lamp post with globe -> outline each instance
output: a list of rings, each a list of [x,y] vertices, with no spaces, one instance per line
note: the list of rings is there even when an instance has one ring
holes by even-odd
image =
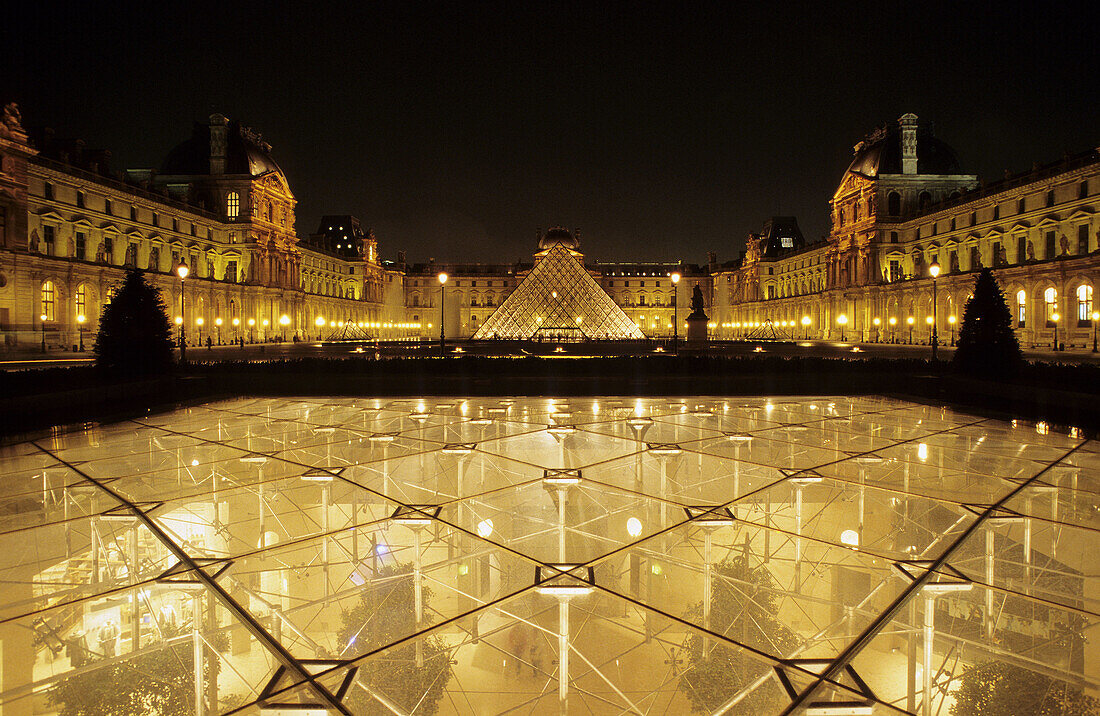
[[[440,350],[441,356],[445,354],[445,313],[444,309],[445,305],[445,285],[448,279],[448,275],[444,272],[440,272],[437,277],[440,284]]]
[[[677,287],[682,275],[678,272],[673,272],[670,276],[673,288],[673,297],[672,302],[673,306],[673,349],[675,352],[678,342],[677,306]]]
[[[837,322],[840,327],[841,333],[840,342],[845,342],[845,328],[848,322],[848,317],[844,314],[840,314],[837,318]]]
[[[912,345],[913,341],[912,332],[913,334],[913,327],[915,323],[915,319],[912,315],[907,318],[907,323],[909,327],[909,333],[908,344]]]
[[[938,326],[937,305],[937,278],[940,272],[940,266],[937,260],[933,260],[929,267],[929,271],[932,278],[933,297],[932,302],[933,311],[931,329],[931,338],[932,360],[936,361],[938,357],[937,353],[938,343],[937,324]]]
[[[80,314],[75,318],[78,324],[79,340],[79,351],[83,353],[85,350],[83,336],[84,324],[86,320],[86,316],[84,314]]]
[[[1051,320],[1053,327],[1053,350],[1057,352],[1059,350],[1058,333],[1058,323],[1060,319],[1060,315],[1057,311],[1051,314]]]
[[[951,335],[950,344],[953,348],[955,345],[955,328],[957,321],[957,317],[954,315],[950,315],[948,318],[948,322],[951,330]]]
[[[286,328],[290,323],[290,319],[288,315],[284,314],[280,317],[279,322],[282,327],[282,342],[286,342]]]
[[[184,282],[189,272],[189,268],[182,259],[175,271],[180,278],[181,282],[181,298],[180,345],[180,357],[181,363],[186,363],[186,343],[185,322],[186,318],[185,313],[185,289]]]

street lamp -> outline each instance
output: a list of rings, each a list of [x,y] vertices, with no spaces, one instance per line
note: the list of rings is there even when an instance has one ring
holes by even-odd
[[[929,272],[932,277],[933,299],[932,331],[931,336],[932,358],[933,362],[937,360],[938,337],[937,330],[938,317],[937,314],[937,278],[940,272],[940,266],[937,260],[933,260],[929,267]]]
[[[254,334],[253,332],[255,324],[255,318],[248,318],[249,334],[249,343],[254,343]]]
[[[873,324],[875,327],[875,341],[876,343],[880,342],[880,333],[881,319],[876,316],[873,320]]]
[[[318,341],[320,341],[322,333],[320,332],[325,325],[326,321],[322,316],[318,316],[315,321],[315,325],[318,330]]]
[[[46,322],[48,318],[47,314],[43,313],[40,317],[42,329],[42,340],[41,349],[42,353],[46,353]]]
[[[1058,352],[1059,348],[1058,338],[1057,334],[1058,322],[1060,320],[1060,316],[1057,312],[1053,312],[1051,316],[1051,320],[1053,324],[1053,332],[1054,342],[1053,350]]]
[[[891,327],[891,341],[896,344],[896,330],[897,318],[892,316],[888,320],[889,324]]]
[[[239,317],[234,317],[231,322],[234,327],[234,331],[235,341],[239,336],[239,329],[240,321]],[[242,346],[243,348],[243,339],[241,341]]]
[[[185,262],[181,260],[180,264],[177,266],[176,271],[181,280],[181,298],[180,333],[180,357],[181,363],[185,363],[186,359],[185,312],[185,293],[184,282],[189,272],[189,270]]]
[[[441,297],[440,300],[440,349],[441,355],[445,355],[445,330],[444,326],[445,320],[444,306],[445,298],[445,285],[448,279],[448,275],[444,272],[440,272],[437,277],[440,284]]]
[[[279,322],[283,328],[282,329],[282,341],[285,342],[286,340],[286,327],[290,324],[290,319],[288,315],[284,314],[280,317]]]
[[[673,349],[676,349],[678,335],[677,312],[677,287],[682,275],[678,272],[673,272],[670,276],[673,288]]]
[[[809,338],[809,328],[811,321],[810,317],[808,315],[804,315],[801,319],[801,323],[804,329],[805,335],[805,339],[808,340]]]
[[[1094,330],[1094,340],[1093,345],[1092,352],[1096,353],[1098,349],[1097,338],[1097,334],[1098,324],[1100,324],[1100,312],[1094,311],[1091,315],[1092,322]]]
[[[76,318],[78,324],[79,340],[79,351],[84,353],[85,349],[83,339],[83,330],[84,324],[86,320],[86,316],[80,313]]]
[[[840,314],[837,318],[837,322],[841,328],[841,334],[840,341],[843,342],[845,341],[845,328],[848,322],[848,317],[844,314]]]
[[[907,317],[907,323],[909,327],[909,337],[908,342],[911,346],[913,342],[912,334],[913,332],[913,326],[915,322],[915,318],[912,316]]]
[[[952,314],[948,317],[948,321],[951,331],[951,341],[950,345],[953,347],[955,344],[955,327],[957,320],[956,316]]]
[[[201,316],[196,319],[196,323],[198,327],[198,331],[199,345],[201,348],[202,342],[202,328],[204,324],[204,320]]]
[[[220,329],[222,325],[222,320],[219,316],[215,318],[215,323],[217,335],[217,342],[219,346],[222,345],[220,334]]]

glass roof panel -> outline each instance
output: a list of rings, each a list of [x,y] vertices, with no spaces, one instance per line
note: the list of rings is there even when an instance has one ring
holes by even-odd
[[[70,704],[91,708],[102,683],[152,709],[194,711],[196,637],[205,656],[200,688],[207,712],[257,713],[284,705],[350,708],[353,713],[472,713],[636,712],[745,714],[920,711],[927,692],[934,713],[968,706],[993,681],[1059,695],[1083,712],[1096,709],[1100,585],[1094,564],[1100,526],[1100,450],[1078,433],[1020,421],[1004,422],[879,396],[599,398],[250,398],[223,400],[111,425],[94,425],[0,448],[0,633],[5,665],[0,707],[35,712]]]

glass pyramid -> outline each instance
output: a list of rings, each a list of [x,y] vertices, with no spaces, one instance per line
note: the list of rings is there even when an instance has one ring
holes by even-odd
[[[638,327],[600,286],[585,268],[579,254],[561,245],[555,245],[536,256],[536,264],[519,285],[474,335],[474,339],[528,339],[545,336],[551,338],[640,339],[645,337]]]

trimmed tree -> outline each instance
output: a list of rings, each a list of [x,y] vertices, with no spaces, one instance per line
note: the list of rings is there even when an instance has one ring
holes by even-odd
[[[148,283],[141,271],[131,268],[111,301],[105,306],[94,348],[97,367],[113,373],[145,375],[166,372],[173,363],[171,334],[172,330],[164,303],[158,291]]]
[[[392,711],[369,694],[373,691],[410,713],[429,715],[436,713],[452,672],[450,654],[444,642],[436,635],[405,641],[363,661],[345,702],[354,713],[372,716],[392,716]],[[342,612],[342,623],[336,637],[344,647],[341,658],[353,658],[367,654],[415,633],[415,591],[410,563],[399,563],[380,567],[371,581],[362,588],[359,601],[350,609]],[[429,609],[430,588],[423,586],[421,592],[423,611],[422,629],[428,627],[434,619]],[[417,640],[420,645],[420,667],[417,663]]]
[[[1083,693],[1081,688],[1023,668],[1007,662],[991,661],[969,667],[963,672],[951,711],[952,716],[1015,716],[1020,713],[1036,716],[1100,716],[1100,701]]]
[[[190,631],[183,628],[164,626],[163,637],[173,643],[145,648],[135,656],[116,662],[95,657],[89,668],[61,679],[47,691],[47,701],[57,709],[58,716],[127,716],[141,713],[168,716],[188,716],[194,713],[194,669],[193,646],[189,637]],[[217,679],[219,668],[218,655],[205,645],[207,653],[203,666],[204,678],[207,684]],[[220,648],[228,643],[224,636],[213,641]]]
[[[951,366],[962,373],[1001,376],[1013,373],[1022,366],[1023,360],[1019,344],[1011,325],[1011,315],[1003,293],[989,268],[983,268],[976,279],[973,295],[966,303],[956,351]]]
[[[736,556],[714,565],[712,575],[711,629],[747,646],[781,657],[788,657],[799,644],[798,636],[777,618],[779,607],[775,592],[777,586],[766,565],[752,567],[747,556]],[[693,632],[685,644],[688,666],[679,678],[679,687],[691,703],[694,712],[711,713],[770,668],[763,660],[724,642],[711,638],[708,651],[704,656],[704,638]],[[748,715],[778,711],[785,698],[774,679],[768,679],[727,713]],[[695,623],[702,623],[703,603],[699,602],[688,611],[687,618]]]

